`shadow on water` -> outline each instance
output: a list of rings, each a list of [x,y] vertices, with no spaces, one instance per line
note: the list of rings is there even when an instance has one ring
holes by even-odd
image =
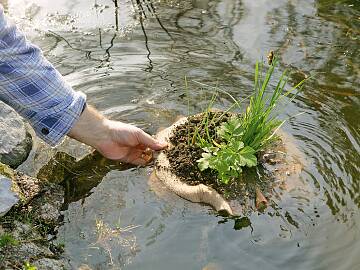
[[[214,262],[221,269],[251,269],[264,267],[271,269],[356,269],[360,262],[358,257],[360,190],[360,141],[359,111],[360,67],[359,53],[360,6],[357,0],[256,1],[208,0],[177,1],[121,0],[90,2],[61,0],[57,7],[43,6],[41,1],[34,0],[32,18],[22,21],[30,35],[44,50],[45,55],[57,66],[74,88],[85,92],[90,102],[111,118],[136,124],[152,133],[162,126],[169,126],[177,116],[196,113],[206,107],[213,91],[193,81],[224,89],[240,100],[252,93],[254,63],[271,49],[276,51],[281,60],[281,69],[289,68],[292,72],[289,83],[295,84],[308,75],[312,76],[301,93],[280,116],[284,118],[303,112],[301,116],[289,120],[284,128],[304,155],[307,163],[294,185],[274,190],[273,203],[264,213],[254,212],[232,219],[217,216],[206,207],[188,203],[170,194],[160,198],[147,183],[150,168],[131,168],[103,159],[97,154],[88,156],[78,161],[62,153],[57,153],[53,160],[39,172],[39,177],[65,180],[66,196],[65,224],[60,228],[59,239],[65,242],[66,254],[75,267],[84,263],[95,269],[123,268],[132,269],[173,269],[202,269]],[[142,225],[134,231],[138,247],[136,252],[127,251],[114,244],[111,248],[113,265],[109,266],[109,253],[93,245],[97,240],[96,226],[100,220],[113,229],[121,217],[121,226]],[[218,108],[223,109],[232,103],[226,95],[219,95]],[[16,15],[23,6],[9,2],[7,10]],[[186,75],[191,89],[187,95],[183,82]],[[33,33],[27,23],[36,25],[39,32]],[[57,175],[48,177],[50,171]]]
[[[43,180],[52,179],[53,182],[61,183],[65,189],[65,196],[64,207],[66,208],[68,204],[85,198],[91,195],[91,190],[99,184],[108,172],[115,170],[126,170],[132,168],[133,166],[127,164],[123,164],[120,162],[109,160],[103,157],[96,150],[95,152],[87,155],[78,161],[70,155],[64,152],[57,152],[49,161],[49,162],[40,169],[37,175],[38,178]]]

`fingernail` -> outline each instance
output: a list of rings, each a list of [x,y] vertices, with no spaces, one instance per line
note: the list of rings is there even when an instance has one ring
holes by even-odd
[[[165,142],[158,142],[158,145],[163,148],[168,146],[169,145]]]

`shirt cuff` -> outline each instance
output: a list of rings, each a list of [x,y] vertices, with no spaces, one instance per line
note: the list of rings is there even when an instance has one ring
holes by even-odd
[[[55,146],[59,144],[69,132],[79,118],[85,108],[86,104],[86,95],[81,92],[71,91],[69,95],[66,99],[67,107],[66,105],[62,111],[57,111],[56,113],[52,113],[47,110],[40,113],[38,111],[36,118],[38,120],[33,119],[29,119],[37,135],[44,141],[51,146]]]

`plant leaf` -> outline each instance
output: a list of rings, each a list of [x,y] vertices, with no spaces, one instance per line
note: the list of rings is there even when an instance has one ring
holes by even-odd
[[[244,163],[245,163],[245,166],[252,167],[257,165],[257,159],[255,155],[255,150],[249,146],[246,146],[240,151],[239,155]]]
[[[211,160],[213,157],[211,153],[205,152],[203,153],[202,154],[202,159],[201,157],[198,161],[197,159],[199,169],[202,171],[207,170],[205,169],[210,168],[210,164]]]

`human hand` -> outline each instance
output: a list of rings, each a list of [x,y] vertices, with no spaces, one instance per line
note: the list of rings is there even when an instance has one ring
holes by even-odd
[[[73,138],[84,143],[92,146],[98,150],[101,154],[107,158],[121,161],[137,165],[146,165],[152,158],[152,150],[156,151],[163,149],[167,146],[166,143],[160,143],[142,130],[132,125],[116,121],[109,120],[97,112],[95,109],[87,107],[82,114],[77,122],[71,130],[68,135]]]
[[[110,159],[118,160],[137,165],[144,165],[152,159],[152,150],[158,151],[166,147],[166,143],[160,143],[142,130],[132,125],[116,121],[107,120],[106,123],[109,131],[108,138],[98,142],[95,147],[102,155]]]

